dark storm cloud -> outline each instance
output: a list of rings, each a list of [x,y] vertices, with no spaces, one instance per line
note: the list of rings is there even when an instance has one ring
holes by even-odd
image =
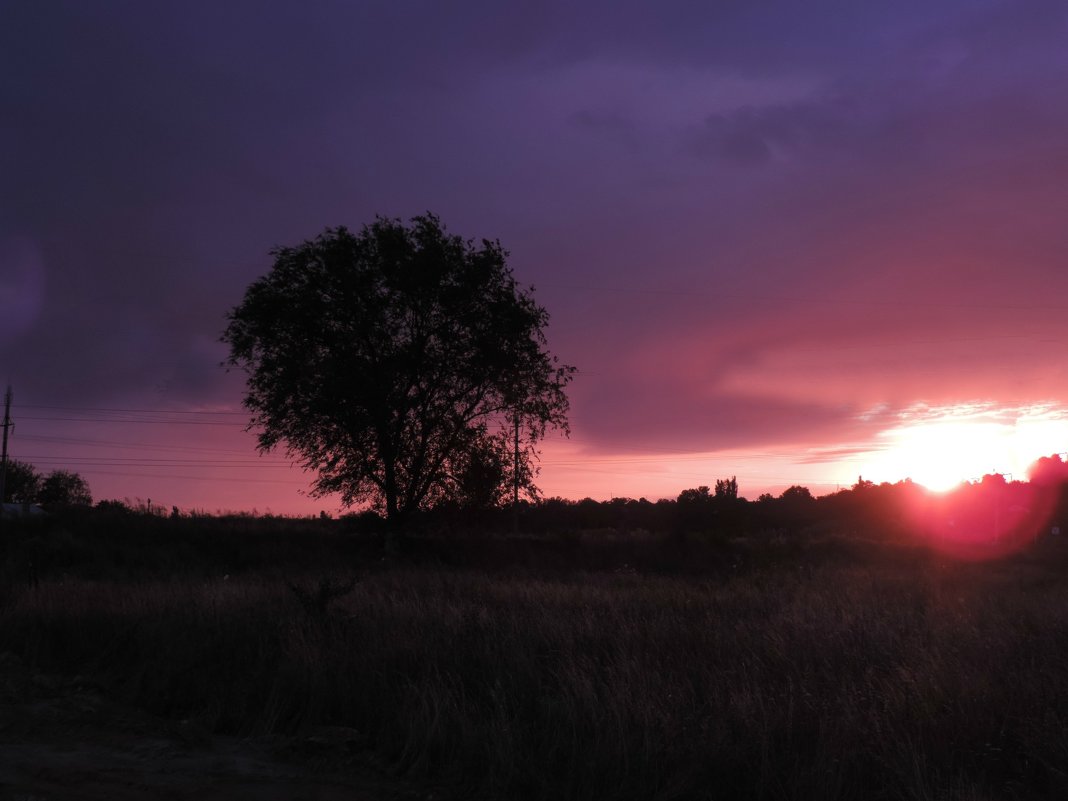
[[[273,20],[279,27],[259,35],[254,26],[264,18],[185,6],[167,11],[138,4],[102,6],[38,4],[21,8],[4,36],[4,100],[14,124],[4,126],[5,177],[12,191],[4,194],[0,231],[8,240],[29,242],[40,254],[40,268],[48,289],[33,330],[3,342],[20,383],[38,397],[54,399],[69,392],[89,401],[170,383],[179,399],[198,400],[218,370],[218,353],[205,346],[223,328],[222,312],[236,301],[253,264],[259,266],[308,159],[308,142],[293,141],[294,151],[284,149],[298,119],[328,107],[326,77],[340,80],[328,57],[299,43],[301,16]],[[306,49],[309,72],[287,74]]]
[[[848,108],[807,104],[756,109],[746,107],[724,114],[710,114],[699,129],[693,133],[690,145],[695,154],[745,166],[760,166],[775,158],[788,159],[820,157],[848,144],[850,124]]]

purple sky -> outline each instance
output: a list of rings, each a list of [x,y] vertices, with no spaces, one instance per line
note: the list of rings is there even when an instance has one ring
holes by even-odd
[[[1013,429],[1037,414],[1061,422],[1068,381],[1068,7],[1059,2],[936,2],[504,3],[16,2],[6,4],[0,41],[0,373],[16,390],[14,458],[82,471],[98,497],[147,498],[184,507],[299,511],[337,506],[301,498],[302,475],[256,456],[239,416],[203,412],[239,409],[242,378],[222,371],[224,314],[270,265],[270,247],[301,242],[328,227],[435,211],[454,234],[500,239],[515,273],[551,312],[550,343],[562,360],[581,368],[571,390],[574,437],[546,449],[542,484],[547,494],[659,496],[734,474],[747,496],[801,482],[822,493],[872,467],[902,426],[968,413]],[[974,473],[1003,468],[1009,456],[993,453]],[[197,413],[91,412],[87,409],[175,410]],[[1068,448],[1067,440],[1049,441],[1049,454]]]

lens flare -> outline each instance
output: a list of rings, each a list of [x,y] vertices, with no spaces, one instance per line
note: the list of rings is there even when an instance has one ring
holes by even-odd
[[[986,403],[933,408],[919,405],[899,414],[900,424],[879,434],[881,445],[860,459],[864,477],[879,482],[896,482],[908,478],[920,486],[910,497],[907,515],[912,528],[936,549],[958,558],[973,560],[998,558],[1020,550],[1046,530],[1058,500],[1063,478],[1027,482],[1029,471],[1040,459],[1063,450],[1068,442],[1068,418],[1063,410],[1051,403],[1008,408]],[[1068,470],[1058,458],[1040,463],[1046,477],[1068,475]]]
[[[931,546],[952,557],[972,561],[996,559],[1018,552],[1030,544],[1046,530],[1058,499],[1059,485],[1006,481],[1002,475],[987,475],[980,481],[963,484],[948,492],[918,494],[912,498],[908,514],[913,529]]]

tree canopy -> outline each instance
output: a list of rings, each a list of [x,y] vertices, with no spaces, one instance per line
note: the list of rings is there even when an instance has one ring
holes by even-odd
[[[483,486],[488,478],[515,479],[515,459],[507,457],[513,425],[523,434],[518,476],[530,492],[536,445],[550,427],[567,431],[567,385],[574,371],[548,352],[544,333],[549,314],[515,281],[499,242],[483,240],[478,245],[446,232],[436,215],[415,216],[409,227],[394,219],[379,218],[356,233],[337,227],[297,246],[275,248],[273,269],[249,287],[241,304],[231,310],[222,339],[232,348],[228,364],[247,372],[245,403],[262,452],[279,446],[315,474],[312,494],[340,493],[343,504],[369,503],[392,519],[445,499],[500,498],[500,494]]]
[[[65,470],[55,470],[46,475],[40,474],[34,465],[16,460],[9,460],[6,470],[5,493],[5,501],[16,503],[39,503],[50,508],[61,506],[87,506],[92,504],[91,492],[87,481],[78,473]]]
[[[92,495],[88,484],[82,476],[75,472],[64,470],[55,470],[43,479],[38,496],[39,502],[47,508],[63,506],[92,506]]]
[[[31,464],[15,460],[9,460],[6,467],[4,495],[3,501],[17,503],[36,503],[38,499],[42,478],[35,467]]]

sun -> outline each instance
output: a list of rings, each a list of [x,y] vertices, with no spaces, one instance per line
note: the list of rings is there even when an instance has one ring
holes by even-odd
[[[904,477],[908,477],[933,491],[946,491],[965,481],[996,469],[997,455],[1005,450],[1005,434],[997,424],[969,422],[945,422],[909,426],[887,432],[889,440],[884,468]]]
[[[1027,468],[1040,457],[1063,450],[1068,439],[1068,423],[1061,414],[1050,414],[1045,407],[1002,408],[986,405],[926,409],[921,413],[907,415],[900,425],[879,434],[880,445],[864,461],[864,477],[879,481],[894,481],[909,478],[933,491],[945,491],[990,473],[1001,473],[1021,480],[1026,479]]]

